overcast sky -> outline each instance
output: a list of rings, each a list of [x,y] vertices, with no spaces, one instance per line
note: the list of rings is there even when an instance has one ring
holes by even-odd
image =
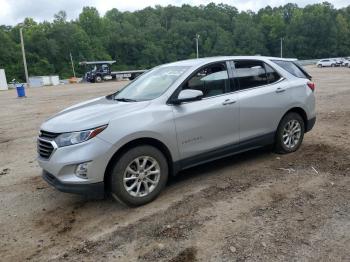
[[[81,11],[83,6],[93,6],[97,8],[102,15],[109,9],[116,8],[122,11],[134,11],[149,6],[160,5],[165,6],[170,4],[179,6],[186,3],[193,5],[207,4],[211,2],[220,3],[225,3],[234,6],[240,10],[251,10],[256,11],[261,8],[269,5],[273,7],[283,5],[289,2],[297,3],[298,5],[302,7],[308,4],[322,2],[324,1],[308,0],[226,0],[186,0],[149,0],[145,1],[135,0],[0,0],[0,24],[13,25],[22,21],[26,17],[32,17],[37,21],[52,20],[54,14],[61,10],[66,10],[69,19],[75,19]],[[337,8],[344,7],[350,5],[350,0],[327,0]]]

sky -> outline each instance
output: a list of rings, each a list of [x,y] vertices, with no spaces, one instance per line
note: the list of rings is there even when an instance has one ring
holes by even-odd
[[[228,4],[234,6],[239,10],[249,10],[256,11],[263,7],[269,5],[273,7],[283,5],[289,2],[297,3],[301,8],[308,4],[319,3],[324,1],[308,0],[225,0],[186,0],[149,0],[145,1],[135,0],[53,0],[0,0],[0,25],[14,25],[23,21],[27,17],[32,17],[36,21],[40,22],[46,20],[50,21],[53,19],[53,15],[62,10],[66,11],[69,19],[76,19],[84,6],[95,6],[102,16],[105,12],[113,8],[117,8],[121,11],[133,11],[145,8],[145,7],[159,5],[163,6],[172,5],[181,6],[182,4],[199,5],[203,4],[205,5],[211,2]],[[337,8],[344,7],[350,5],[350,0],[327,0]]]

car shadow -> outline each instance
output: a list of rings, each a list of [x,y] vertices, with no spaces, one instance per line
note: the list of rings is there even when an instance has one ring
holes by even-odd
[[[234,167],[251,161],[260,159],[265,157],[274,152],[270,148],[265,147],[263,148],[256,149],[235,155],[230,156],[215,160],[196,166],[190,168],[179,172],[177,175],[170,177],[167,187],[170,187],[184,181],[192,179],[197,177],[201,177],[205,178],[209,176],[216,175],[215,171],[219,171],[226,168],[230,167]]]
[[[234,168],[245,163],[265,158],[272,154],[273,154],[271,148],[260,148],[235,155],[226,157],[206,163],[181,171],[175,176],[170,176],[167,185],[163,191],[160,197],[156,201],[167,195],[172,194],[173,190],[177,191],[177,187],[180,187],[182,183],[186,183],[189,181],[200,178],[201,179],[210,179],[216,176],[218,176],[221,171],[230,168]],[[101,205],[107,208],[112,206],[115,211],[116,209],[123,210],[128,209],[128,207],[122,204],[118,203],[108,194],[104,199],[97,199],[92,197],[86,196],[82,196],[76,195],[75,197],[80,206],[80,207],[87,206]]]

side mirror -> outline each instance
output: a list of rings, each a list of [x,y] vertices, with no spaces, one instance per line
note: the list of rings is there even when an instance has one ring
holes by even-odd
[[[203,92],[199,90],[191,89],[186,89],[184,90],[183,90],[179,93],[178,98],[173,100],[172,103],[175,104],[180,104],[186,102],[196,101],[201,100],[203,96]]]

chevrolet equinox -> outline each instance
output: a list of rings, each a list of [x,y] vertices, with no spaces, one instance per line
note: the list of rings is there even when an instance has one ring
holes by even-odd
[[[117,92],[69,107],[45,121],[41,126],[37,142],[38,161],[43,170],[43,178],[60,191],[98,196],[103,196],[107,191],[116,199],[130,206],[138,206],[154,200],[166,185],[168,177],[184,169],[223,157],[273,144],[277,153],[290,153],[296,151],[301,145],[304,134],[313,128],[316,119],[315,108],[314,83],[310,81],[311,77],[295,60],[257,56],[215,57],[181,61],[158,66],[146,72]]]

